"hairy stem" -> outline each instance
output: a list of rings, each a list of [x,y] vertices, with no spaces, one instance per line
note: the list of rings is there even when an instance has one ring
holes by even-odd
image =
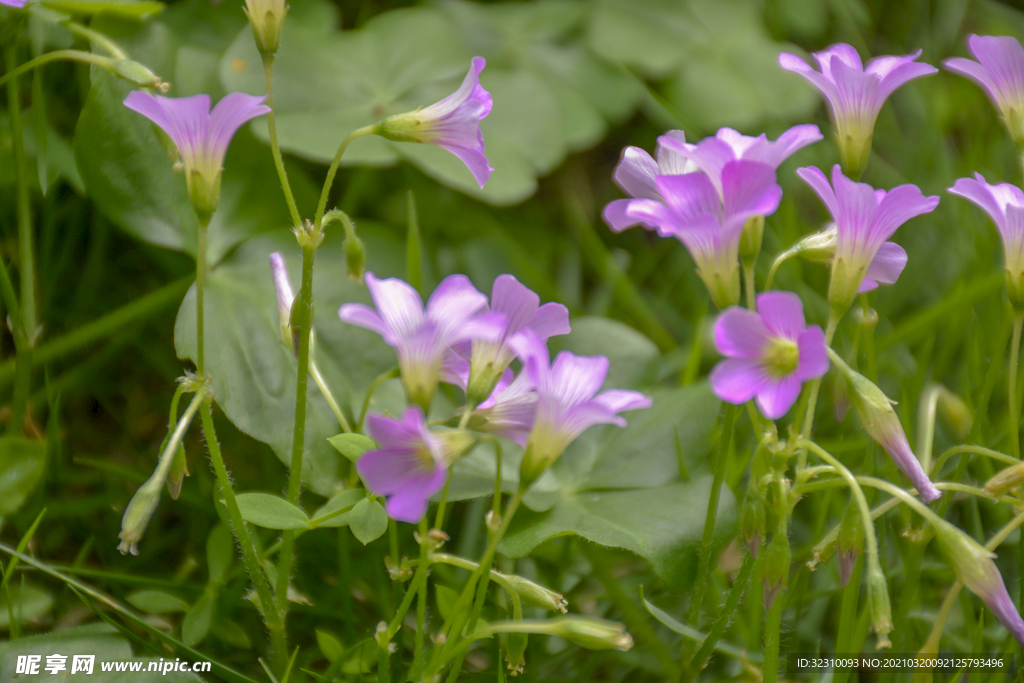
[[[272,154],[277,172],[281,182],[282,188],[294,226],[298,228],[302,223],[287,175],[280,149],[276,129],[276,123],[273,92],[273,55],[264,54],[262,59],[264,70],[265,89],[267,94],[265,104],[271,109],[267,115],[268,133]]]

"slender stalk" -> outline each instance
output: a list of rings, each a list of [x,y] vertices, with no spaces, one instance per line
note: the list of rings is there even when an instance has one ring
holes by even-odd
[[[400,370],[397,366],[378,376],[369,386],[365,395],[358,420],[355,429],[355,433],[361,433],[368,408],[373,394],[380,384],[387,380],[396,378],[400,376]]]
[[[267,95],[265,103],[271,109],[267,116],[269,141],[276,169],[280,179],[285,198],[293,223],[296,228],[300,227],[302,223],[287,175],[280,149],[276,129],[276,123],[273,92],[273,55],[264,54],[262,59],[264,71],[265,88]]]
[[[31,386],[32,351],[37,324],[36,317],[35,265],[30,200],[29,196],[27,160],[24,145],[24,134],[19,92],[16,41],[12,40],[5,51],[5,67],[8,73],[0,82],[7,81],[7,98],[16,184],[17,225],[19,249],[20,299],[20,313],[21,329],[15,332],[15,341],[21,341],[16,348],[16,376],[11,415],[7,430],[9,435],[17,435],[21,433]]]
[[[9,89],[11,84],[22,74],[52,61],[67,60],[97,65],[110,70],[112,62],[111,58],[80,50],[67,49],[48,52],[25,63],[15,68],[8,56],[8,73],[0,78],[0,85],[7,83]],[[14,52],[14,40],[8,50],[8,55]]]
[[[332,185],[342,156],[350,143],[358,137],[369,134],[374,134],[378,128],[378,124],[373,124],[356,130],[349,134],[343,141],[339,147],[330,165],[322,190],[314,222],[314,228],[318,230],[321,224]]]
[[[813,438],[812,430],[817,401],[822,381],[822,377],[813,380],[808,391],[807,407],[803,424],[798,432],[806,439]],[[830,348],[840,319],[831,309],[825,332],[826,347]],[[801,472],[806,465],[806,449],[801,449],[798,455],[797,473]]]
[[[712,461],[713,479],[707,509],[701,545],[699,551],[697,572],[692,593],[688,621],[695,629],[700,629],[699,621],[709,574],[716,519],[721,489],[725,474],[727,457],[730,449],[737,408],[725,402],[719,416],[719,425],[720,429],[718,447]]]
[[[931,464],[933,453],[934,434],[939,393],[937,384],[929,384],[924,391],[919,405],[918,428],[918,437],[920,441],[919,451],[923,470],[927,473],[931,472]]]
[[[745,296],[748,310],[756,310],[756,304],[755,269],[754,264],[747,266],[745,263],[743,267],[744,278]]]
[[[762,669],[763,673],[762,683],[776,683],[778,674],[781,618],[786,596],[785,590],[780,590],[767,614],[766,620],[764,661]]]
[[[1017,314],[1014,320],[1010,348],[1008,392],[1008,400],[1010,419],[1010,432],[1011,454],[1015,459],[1020,459],[1019,421],[1020,416],[1018,411],[1016,385],[1018,366],[1018,357],[1021,338],[1022,326],[1024,326],[1024,314]]]
[[[301,291],[293,304],[293,319],[298,328],[299,340],[295,418],[293,430],[292,454],[289,471],[288,501],[294,505],[299,505],[305,441],[305,429],[307,406],[307,393],[310,364],[310,332],[313,310],[312,287],[315,245],[304,245]],[[285,616],[287,612],[287,593],[292,567],[295,530],[285,530],[282,535],[282,547],[279,557],[277,584],[278,611]]]
[[[196,319],[197,351],[196,358],[197,372],[201,380],[205,379],[204,364],[204,295],[207,261],[208,227],[210,216],[203,217],[199,216],[196,275]]]
[[[220,489],[227,507],[234,534],[242,550],[243,560],[256,590],[260,610],[270,631],[273,651],[275,661],[282,667],[286,665],[288,658],[288,650],[284,630],[284,623],[272,596],[270,586],[260,564],[254,541],[241,515],[228,473],[222,457],[214,426],[210,404],[206,402],[199,408],[204,434]]]
[[[418,591],[417,612],[417,628],[414,641],[414,658],[409,677],[415,681],[423,662],[426,621],[427,585],[425,579],[422,579],[422,588]],[[430,563],[429,530],[425,515],[419,524],[420,544],[420,565],[417,569],[417,574],[429,571],[422,567]]]
[[[721,638],[732,619],[733,614],[746,591],[751,578],[756,560],[753,556],[747,553],[724,605],[721,609],[715,622],[689,665],[689,671],[698,672],[703,669],[715,646]]]
[[[1018,464],[1019,460],[1015,459],[1010,456],[994,450],[974,445],[959,445],[947,449],[935,462],[931,472],[939,473],[943,465],[952,457],[959,454],[969,453],[982,455],[1010,465]]]
[[[352,429],[340,407],[322,376],[314,359],[310,358],[309,363],[309,372],[320,390],[322,394],[327,401],[343,432],[347,433],[351,433]]]

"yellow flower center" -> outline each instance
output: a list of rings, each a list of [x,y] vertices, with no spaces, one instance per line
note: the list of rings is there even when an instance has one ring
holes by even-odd
[[[795,371],[799,362],[799,350],[796,342],[783,338],[774,338],[769,343],[764,351],[763,362],[765,369],[774,377],[784,377]]]

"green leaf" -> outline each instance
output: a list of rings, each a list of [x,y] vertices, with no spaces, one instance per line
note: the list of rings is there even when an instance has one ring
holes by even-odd
[[[317,644],[321,652],[329,661],[333,662],[344,653],[345,648],[341,642],[334,636],[325,630],[319,629],[315,630]]]
[[[224,620],[218,617],[214,619],[213,624],[212,631],[216,637],[231,646],[239,649],[248,650],[252,648],[252,642],[245,630],[235,622]]]
[[[371,439],[361,434],[351,433],[342,433],[328,439],[329,443],[340,453],[353,462],[357,462],[362,455],[366,452],[375,449],[378,445]]]
[[[102,12],[132,18],[141,18],[160,12],[164,9],[163,3],[150,0],[45,0],[44,4],[48,8],[72,14],[80,14],[93,15]]]
[[[27,498],[42,478],[46,465],[46,442],[6,436],[0,439],[0,515],[9,515],[21,508]]]
[[[435,596],[440,616],[447,621],[450,617],[458,599],[459,595],[456,591],[446,586],[439,584],[435,586]]]
[[[353,507],[365,498],[365,492],[358,487],[341,491],[315,512],[310,522],[310,526],[323,527],[340,527],[349,524],[350,517],[349,513],[343,512],[322,522],[316,521],[335,511]]]
[[[134,592],[126,597],[127,602],[141,611],[151,614],[160,614],[176,612],[188,612],[190,608],[186,601],[163,591],[146,589]]]
[[[235,554],[235,544],[230,529],[224,524],[217,524],[210,533],[207,540],[207,555],[209,578],[212,583],[222,583],[226,577],[227,572],[234,560]]]
[[[182,640],[187,646],[191,647],[202,641],[208,633],[211,625],[216,601],[216,592],[207,589],[184,618],[181,629]]]
[[[288,529],[303,529],[308,528],[309,519],[303,511],[280,496],[264,493],[243,493],[236,496],[238,505],[243,519],[253,524],[266,528],[283,530]]]
[[[295,410],[297,362],[292,351],[281,343],[275,293],[267,259],[274,250],[285,254],[293,283],[300,283],[301,258],[293,236],[284,230],[245,242],[208,275],[205,291],[206,327],[206,369],[211,375],[216,402],[239,430],[269,445],[284,464],[290,464]],[[377,375],[395,364],[394,352],[381,342],[379,335],[341,322],[336,311],[345,302],[372,303],[366,290],[346,278],[341,234],[330,231],[317,253],[314,281],[316,362],[337,400],[358,412],[364,390]],[[308,398],[303,473],[303,482],[313,491],[328,498],[345,486],[343,461],[327,439],[338,434],[338,424],[322,394],[311,384]],[[195,359],[195,305],[194,288],[185,296],[175,326],[175,346],[179,357]],[[380,228],[366,220],[360,223],[360,234],[369,245],[369,265],[382,276],[388,273],[383,251],[372,247]]]
[[[382,505],[378,502],[367,498],[359,502],[349,513],[349,526],[356,538],[365,545],[379,538],[386,532],[388,524],[388,517]]]
[[[149,663],[160,661],[154,657],[134,657],[128,641],[116,633],[113,627],[103,623],[94,624],[62,630],[0,643],[0,681],[15,681],[23,679],[15,673],[18,655],[68,654],[67,671],[62,672],[61,680],[76,680],[69,675],[73,654],[95,655],[93,674],[83,676],[90,683],[136,683],[141,679],[156,675],[133,672],[102,672],[99,662],[112,661],[128,661],[141,662],[143,672],[147,669]],[[162,671],[158,677],[161,683],[203,683],[203,679],[190,672],[169,671],[164,675]],[[58,678],[45,672],[41,665],[39,679]],[[45,657],[41,662],[45,667]]]
[[[13,611],[16,620],[23,624],[37,621],[49,613],[53,605],[54,600],[50,592],[26,583],[23,588],[20,582],[12,582],[9,588],[9,594],[12,599],[13,610],[8,609],[8,591],[0,595],[0,629],[9,629],[11,611]]]

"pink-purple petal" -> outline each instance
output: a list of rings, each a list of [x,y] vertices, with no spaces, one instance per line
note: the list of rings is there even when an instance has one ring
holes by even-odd
[[[591,402],[601,405],[612,413],[617,413],[646,408],[652,406],[652,399],[640,392],[629,390],[612,389],[599,393],[593,398]]]
[[[529,325],[541,339],[547,339],[553,336],[567,334],[571,331],[569,319],[569,311],[563,304],[551,302],[539,307],[533,319]]]
[[[881,243],[888,239],[899,227],[912,218],[933,211],[939,203],[939,197],[935,196],[926,197],[916,185],[909,184],[899,186],[889,191],[883,200],[878,204],[872,232],[872,239]]]
[[[802,381],[806,381],[823,376],[831,366],[823,330],[818,325],[811,325],[797,337],[798,355],[798,365],[794,373],[795,377]]]
[[[423,518],[429,505],[429,498],[443,488],[447,475],[447,470],[439,465],[432,470],[416,472],[400,483],[387,499],[386,510],[388,514],[392,519],[409,523],[417,523]]]
[[[886,242],[882,244],[868,268],[863,282],[859,291],[869,291],[875,288],[880,284],[895,284],[905,267],[908,259],[906,251],[899,245],[893,242]],[[865,290],[865,286],[871,282],[871,286]]]
[[[783,417],[794,404],[800,393],[802,385],[801,381],[794,375],[790,375],[779,378],[774,378],[768,382],[766,386],[757,393],[756,402],[762,413],[769,419],[774,420]]]
[[[607,358],[602,356],[593,357],[577,356],[569,352],[560,352],[551,366],[551,394],[565,405],[574,405],[590,400],[600,388],[608,372],[609,362]]]
[[[509,334],[513,334],[531,322],[536,314],[541,300],[538,295],[509,274],[504,274],[497,277],[493,283],[490,307],[492,311],[498,311],[504,313],[507,318],[507,327]]]
[[[343,304],[339,310],[339,317],[344,322],[365,328],[374,332],[380,335],[387,341],[389,337],[389,328],[384,322],[374,309],[362,304]]]
[[[785,291],[770,291],[759,294],[756,299],[757,311],[768,330],[773,336],[788,339],[795,342],[804,331],[806,326],[802,303],[798,295]]]
[[[721,200],[717,190],[710,178],[702,172],[675,176],[657,176],[656,181],[660,192],[666,203],[684,224],[698,217],[708,215],[719,215],[721,211]],[[631,209],[630,215],[636,215]]]
[[[769,343],[771,334],[760,315],[752,311],[738,307],[730,307],[720,314],[716,323],[714,333],[716,346],[721,354],[731,357],[744,358],[760,358],[766,345]]]
[[[429,318],[436,321],[446,328],[452,328],[473,315],[487,305],[487,297],[476,289],[467,276],[460,274],[456,274],[447,276],[436,288],[428,301],[425,314]]]
[[[821,170],[816,167],[803,167],[796,170],[797,175],[807,183],[818,195],[832,216],[834,221],[838,220],[839,212],[839,205],[834,191],[827,178]]]
[[[771,380],[764,368],[760,358],[727,358],[716,365],[710,374],[709,379],[713,392],[721,399],[733,404],[741,404],[751,399],[766,387]]]
[[[402,338],[416,330],[423,322],[423,304],[418,292],[407,283],[396,278],[377,279],[372,272],[366,272],[365,281],[378,313],[387,327],[388,335],[384,335],[389,344],[394,345]]]
[[[744,216],[757,215],[766,216],[775,212],[781,200],[782,191],[776,182],[776,171],[770,165],[753,161],[737,160],[728,162],[722,169],[722,188],[723,208],[725,216]]]
[[[629,146],[623,149],[621,159],[614,172],[613,178],[622,190],[632,197],[638,198],[661,199],[655,183],[655,178],[659,173],[658,163],[645,151],[637,147]]]
[[[210,148],[213,154],[222,160],[226,152],[229,142],[237,130],[248,121],[271,111],[270,107],[263,104],[266,96],[253,96],[237,92],[226,95],[215,105],[209,115],[209,125],[208,136]]]

